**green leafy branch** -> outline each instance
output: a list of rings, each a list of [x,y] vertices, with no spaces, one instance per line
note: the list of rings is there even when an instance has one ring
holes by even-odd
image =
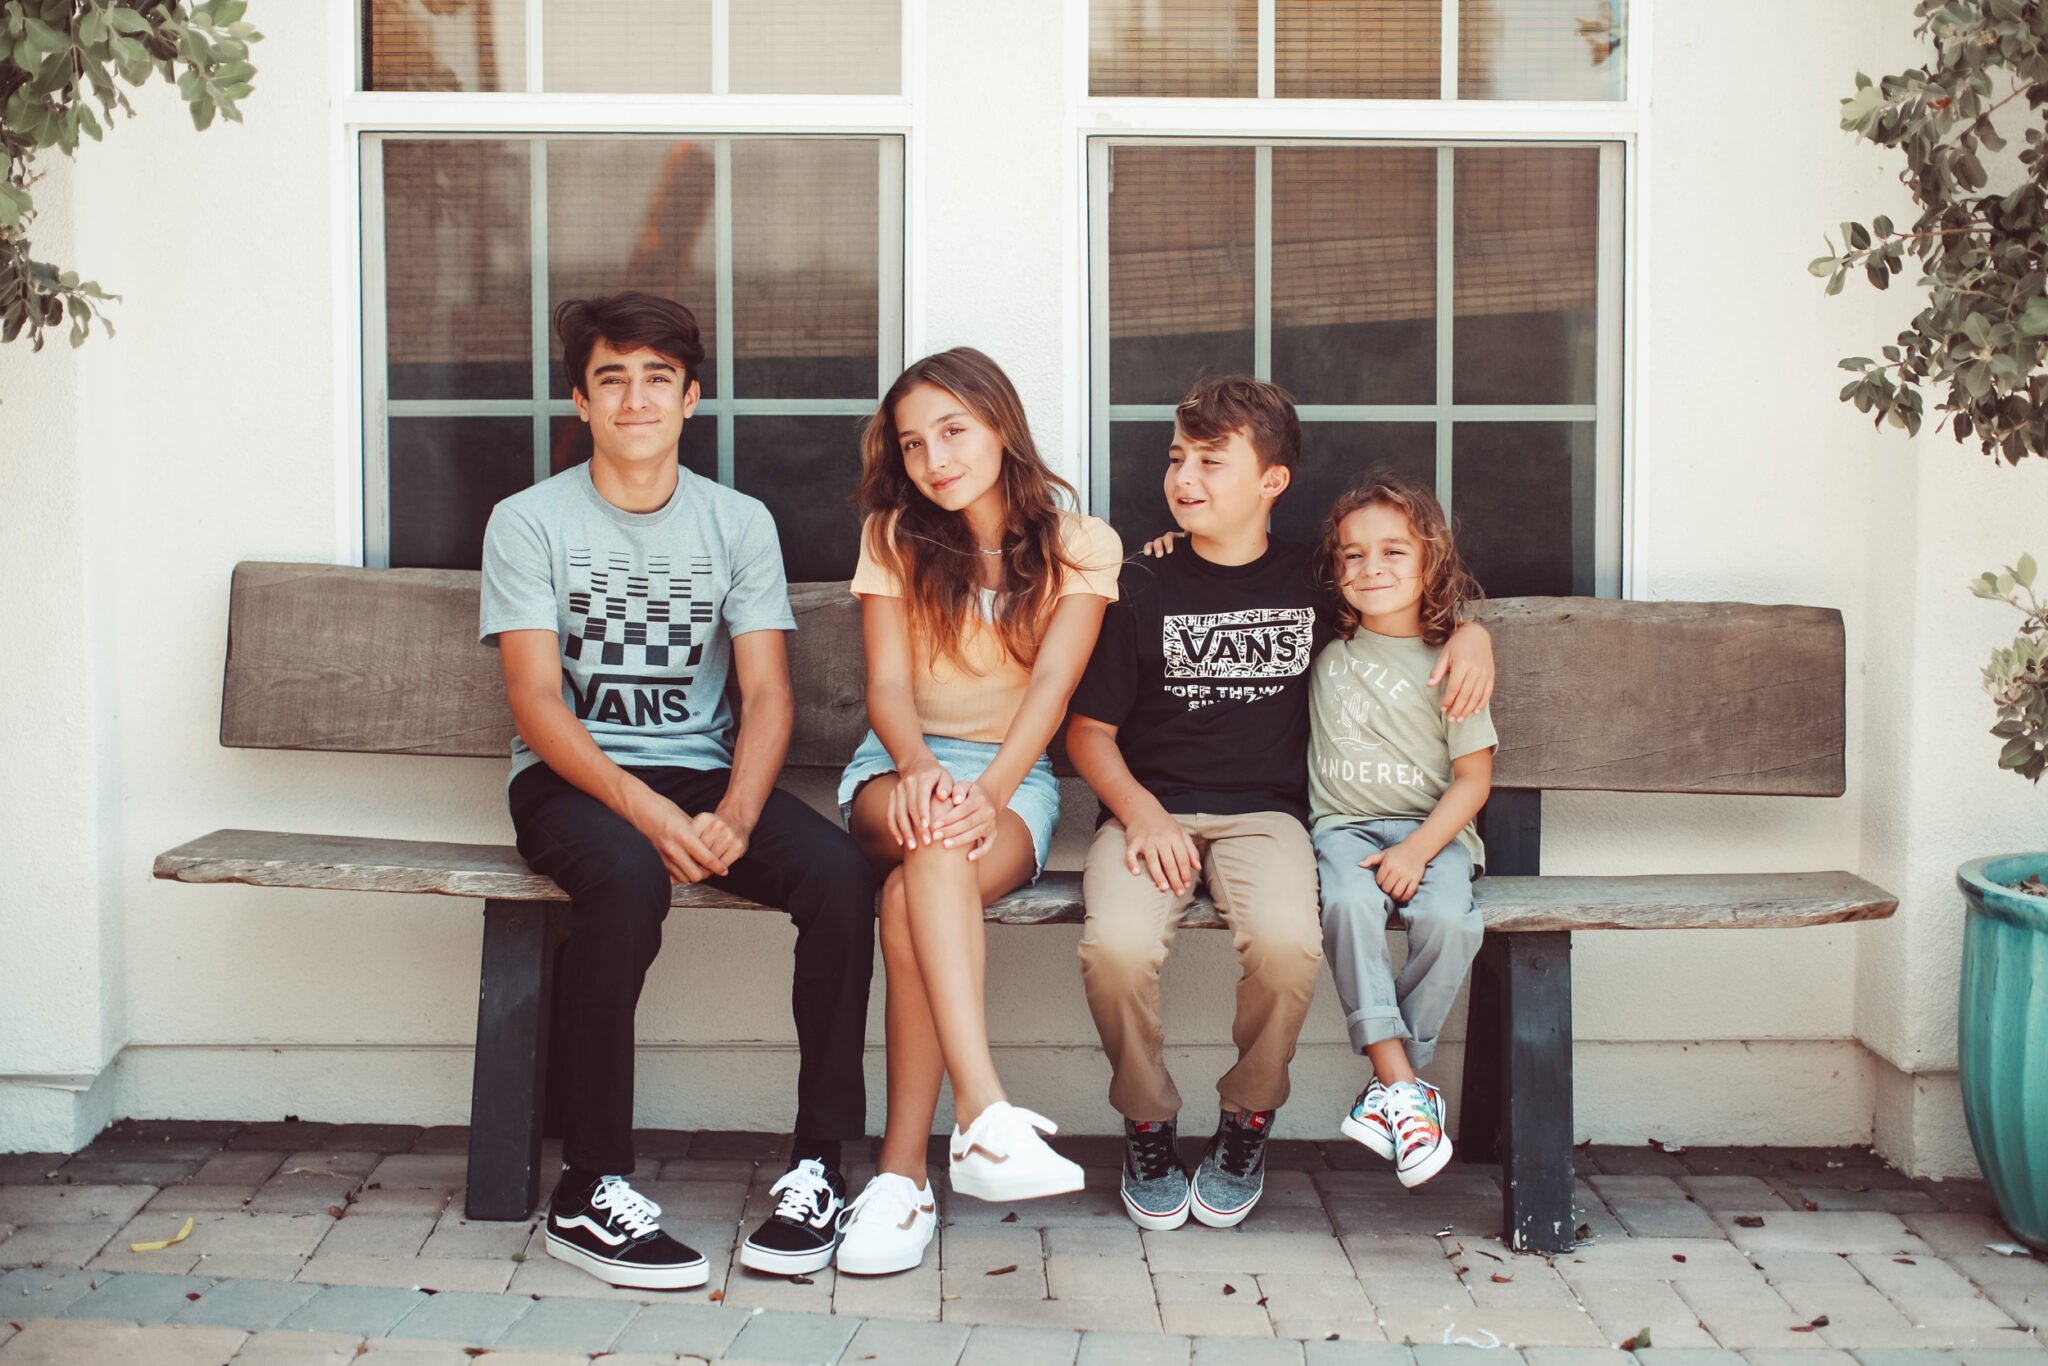
[[[1859,72],[1854,95],[1842,101],[1841,127],[1868,141],[1903,152],[1907,164],[1900,176],[1921,212],[1911,229],[1900,230],[1885,216],[1841,224],[1842,241],[1809,265],[1831,296],[1858,270],[1879,290],[1905,270],[1908,255],[1918,261],[1928,304],[1878,357],[1848,356],[1839,365],[1855,375],[1839,395],[1879,423],[1918,432],[1926,414],[1924,390],[1936,396],[1958,442],[1976,438],[1983,453],[2011,463],[2048,450],[2048,266],[2048,128],[2039,116],[2048,99],[2048,7],[2037,0],[1919,0],[1917,33],[1935,46],[1933,63],[1876,81]],[[2008,147],[1994,116],[2020,100],[2029,113],[2016,183],[1992,187],[1983,157]]]
[[[239,102],[254,90],[250,46],[262,37],[245,18],[246,0],[0,0],[0,149],[7,171],[0,183],[0,342],[12,342],[26,332],[33,349],[42,349],[42,329],[60,327],[69,317],[71,345],[83,344],[96,318],[112,336],[113,327],[103,305],[119,297],[68,269],[32,257],[29,235],[36,213],[36,158],[50,148],[73,156],[82,137],[99,141],[116,116],[135,114],[123,86],[140,87],[154,75],[176,85],[197,129],[204,130],[218,117],[240,122]]]
[[[2006,602],[2023,615],[2020,633],[2009,648],[1995,650],[1983,673],[1983,684],[1997,708],[1997,720],[1989,733],[2004,741],[1998,765],[2037,783],[2048,766],[2048,607],[2033,592],[2037,569],[2033,556],[2023,554],[2015,565],[2006,566],[2002,572],[1986,572],[1970,584],[1975,597]]]

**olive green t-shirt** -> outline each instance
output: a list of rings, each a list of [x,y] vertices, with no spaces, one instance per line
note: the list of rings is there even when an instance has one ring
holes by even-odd
[[[1443,685],[1431,689],[1426,683],[1440,650],[1417,637],[1386,637],[1361,628],[1348,640],[1333,640],[1316,658],[1312,671],[1309,770],[1312,831],[1348,821],[1389,818],[1426,819],[1450,784],[1454,759],[1498,745],[1488,709],[1455,723],[1438,707]],[[1456,837],[1472,856],[1475,872],[1484,869],[1484,849],[1470,822]]]

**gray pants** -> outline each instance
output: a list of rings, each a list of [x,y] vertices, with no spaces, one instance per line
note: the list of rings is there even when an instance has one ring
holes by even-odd
[[[1359,868],[1360,860],[1402,841],[1422,823],[1411,818],[1356,821],[1326,829],[1312,836],[1321,891],[1324,950],[1344,1010],[1351,1044],[1362,1054],[1368,1045],[1397,1037],[1405,1042],[1411,1066],[1420,1069],[1433,1058],[1438,1036],[1481,944],[1484,923],[1474,904],[1472,859],[1463,845],[1453,840],[1429,863],[1413,899],[1398,909],[1375,881],[1376,870]],[[1397,979],[1393,970],[1386,930],[1391,915],[1398,915],[1408,932],[1408,957]]]

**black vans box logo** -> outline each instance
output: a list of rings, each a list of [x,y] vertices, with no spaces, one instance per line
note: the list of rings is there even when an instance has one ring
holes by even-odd
[[[1308,669],[1313,645],[1314,609],[1305,607],[1165,616],[1163,624],[1164,675],[1168,678],[1202,678],[1282,679],[1300,676]]]

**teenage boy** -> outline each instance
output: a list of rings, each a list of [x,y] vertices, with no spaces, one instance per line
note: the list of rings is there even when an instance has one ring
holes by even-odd
[[[1307,752],[1310,664],[1330,632],[1309,546],[1272,540],[1266,526],[1299,458],[1301,432],[1291,398],[1273,384],[1237,375],[1200,382],[1178,406],[1164,483],[1169,509],[1189,543],[1177,553],[1128,565],[1070,709],[1067,752],[1104,807],[1082,874],[1086,919],[1079,949],[1085,993],[1113,1073],[1108,1098],[1125,1120],[1126,1153],[1121,1188],[1126,1211],[1144,1229],[1178,1228],[1190,1215],[1215,1228],[1240,1224],[1262,1195],[1266,1144],[1289,1087],[1288,1069],[1323,958],[1314,854],[1308,836]],[[1230,929],[1241,968],[1233,1030],[1239,1060],[1217,1083],[1222,1108],[1216,1132],[1191,1177],[1175,1151],[1181,1098],[1165,1066],[1158,974],[1192,897],[1203,882]],[[1491,693],[1491,647],[1482,630],[1463,627],[1446,649],[1452,705],[1467,708],[1471,689]]]
[[[548,1252],[618,1287],[684,1290],[707,1281],[706,1258],[659,1230],[659,1208],[631,1187],[635,1009],[677,883],[703,882],[785,910],[797,924],[793,1003],[800,1055],[792,1168],[776,1182],[777,1210],[741,1247],[742,1264],[785,1275],[822,1269],[835,1252],[845,1192],[840,1145],[866,1128],[862,1059],[873,946],[873,887],[864,856],[840,828],[774,786],[793,727],[793,700],[784,632],[794,629],[775,526],[761,502],[701,478],[679,465],[679,434],[698,403],[697,369],[704,355],[693,314],[672,300],[630,293],[560,304],[553,315],[578,414],[591,430],[591,459],[498,503],[485,531],[480,634],[499,649],[515,727],[509,800],[521,856],[567,891],[575,909],[557,964],[555,1047],[563,1052],[564,1167],[546,1218]],[[726,692],[737,680],[737,722]]]

